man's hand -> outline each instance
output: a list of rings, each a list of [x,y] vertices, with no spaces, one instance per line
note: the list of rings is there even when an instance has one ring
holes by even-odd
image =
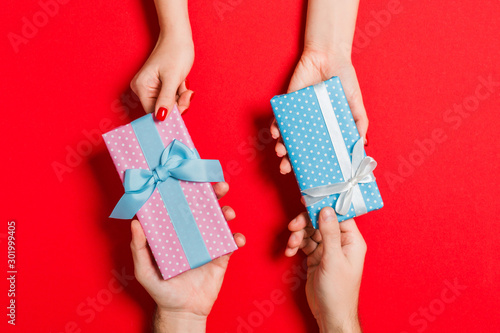
[[[327,207],[320,212],[319,223],[319,230],[314,229],[306,213],[302,213],[289,223],[291,233],[285,254],[290,257],[296,254],[299,248],[308,256],[307,261],[308,266],[306,288],[306,294],[309,306],[318,323],[321,332],[325,333],[336,332],[361,332],[358,316],[358,299],[366,249],[366,244],[353,219],[338,223],[334,209]]]
[[[204,332],[207,317],[219,293],[223,280],[224,275],[228,265],[230,254],[220,257],[200,267],[185,272],[168,280],[163,280],[150,251],[142,228],[138,220],[134,220],[131,225],[132,231],[132,238],[131,247],[135,269],[135,276],[155,301],[157,305],[157,312],[155,318],[155,332]],[[227,193],[229,188],[227,183],[222,182],[214,185],[214,189],[219,199]],[[231,207],[225,206],[222,210],[227,222],[235,218],[235,212]],[[246,241],[242,234],[236,233],[233,237],[238,247],[243,247]]]

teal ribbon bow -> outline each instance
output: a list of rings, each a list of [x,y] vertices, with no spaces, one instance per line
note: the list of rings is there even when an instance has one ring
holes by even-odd
[[[118,202],[110,216],[111,218],[124,219],[131,219],[147,201],[159,185],[164,182],[170,177],[180,180],[196,182],[215,182],[224,181],[223,172],[220,164],[218,160],[201,160],[195,149],[191,149],[181,142],[177,140],[173,140],[162,152],[159,165],[154,170],[138,169],[126,169],[123,185],[124,185],[125,193]]]

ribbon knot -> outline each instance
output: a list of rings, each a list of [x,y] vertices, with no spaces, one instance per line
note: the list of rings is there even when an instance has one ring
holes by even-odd
[[[156,183],[160,181],[161,181],[161,179],[158,174],[157,171],[157,169],[156,169],[152,170],[152,171],[154,178],[154,182]]]
[[[110,217],[122,219],[131,219],[137,212],[147,201],[154,192],[157,187],[169,178],[174,178],[178,180],[197,182],[218,182],[224,180],[222,169],[218,160],[204,160],[200,159],[195,149],[191,149],[184,144],[177,140],[173,140],[162,152],[159,165],[152,170],[140,169],[126,169],[123,184],[124,185],[125,193],[115,207]]]
[[[363,140],[361,137],[354,146],[352,156],[352,162],[350,168],[351,177],[344,182],[321,186],[308,189],[302,191],[307,206],[310,206],[320,201],[333,194],[340,194],[335,206],[336,212],[341,215],[345,215],[349,211],[352,201],[354,188],[360,183],[367,183],[375,181],[372,171],[376,168],[377,164],[373,158],[368,156],[364,157]]]
[[[160,165],[156,168],[152,170],[152,173],[154,177],[155,181],[155,183],[165,181],[169,176],[170,178],[170,173],[169,168],[170,170],[169,164],[170,160],[165,164],[167,165]]]
[[[349,188],[351,188],[355,186],[359,183],[359,178],[358,180],[355,176],[354,178],[352,178],[348,181],[349,185]]]

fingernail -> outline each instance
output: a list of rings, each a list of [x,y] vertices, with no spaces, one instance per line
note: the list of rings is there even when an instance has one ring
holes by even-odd
[[[323,208],[322,215],[323,213],[323,218],[325,222],[330,222],[334,220],[335,218],[335,213],[333,209],[329,207],[328,207],[324,209]]]
[[[158,111],[157,110],[156,119],[160,121],[166,120],[165,119],[168,113],[168,109],[164,107],[160,107]]]
[[[191,96],[190,97],[190,103],[191,101],[192,100],[195,93],[196,92],[192,92]]]
[[[189,81],[186,77],[185,82],[186,89],[189,89],[190,85],[189,86]]]
[[[366,133],[365,138],[365,144],[363,145],[368,146],[368,137]]]

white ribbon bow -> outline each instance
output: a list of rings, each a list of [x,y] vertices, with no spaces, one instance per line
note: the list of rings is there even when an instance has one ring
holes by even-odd
[[[320,201],[333,194],[341,193],[336,203],[335,210],[339,215],[345,215],[349,211],[353,198],[353,192],[355,187],[360,183],[367,183],[375,181],[375,178],[372,172],[376,168],[377,163],[373,158],[368,156],[364,157],[363,137],[356,142],[353,149],[351,169],[351,178],[344,182],[321,186],[308,189],[302,191],[306,206],[310,206]]]

